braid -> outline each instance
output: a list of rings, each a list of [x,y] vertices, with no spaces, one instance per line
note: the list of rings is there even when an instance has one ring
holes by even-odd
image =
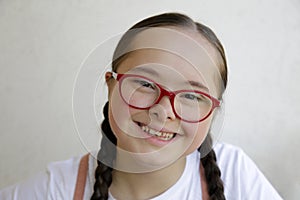
[[[221,172],[216,162],[216,155],[214,151],[211,147],[212,147],[212,139],[210,134],[208,134],[203,143],[198,150],[200,153],[204,152],[209,148],[211,149],[207,155],[205,157],[201,158],[201,162],[204,168],[206,180],[207,180],[208,191],[209,197],[210,195],[210,200],[225,200],[223,182],[220,177],[221,177]]]
[[[96,180],[94,186],[94,192],[91,198],[91,200],[107,200],[108,198],[108,191],[110,186],[112,182],[112,172],[113,168],[109,166],[112,166],[115,159],[116,151],[114,144],[115,145],[117,140],[112,131],[109,124],[108,115],[108,101],[103,108],[104,120],[101,126],[102,132],[103,138],[102,136],[101,147],[97,156],[97,163],[98,165],[95,172],[95,178]],[[114,145],[111,144],[112,142]]]

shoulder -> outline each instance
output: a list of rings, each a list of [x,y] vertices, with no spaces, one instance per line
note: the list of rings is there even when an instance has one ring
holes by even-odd
[[[66,160],[60,161],[52,162],[47,165],[47,169],[46,169],[50,176],[51,179],[52,177],[54,181],[59,182],[65,182],[67,178],[68,180],[76,178],[74,175],[75,172],[76,174],[79,166],[80,159],[82,158],[82,154],[81,156],[72,157],[72,158]],[[69,176],[72,175],[73,175],[73,176]]]
[[[217,162],[219,166],[222,170],[224,175],[227,173],[233,173],[237,175],[238,174],[246,176],[248,174],[254,175],[255,174],[261,174],[260,170],[258,168],[251,158],[239,147],[230,144],[224,143],[217,143],[214,147],[217,159]]]
[[[239,147],[235,146],[234,145],[222,142],[219,142],[215,144],[213,148],[215,151],[217,157],[221,158],[225,156],[226,155],[236,156],[240,156],[244,154],[243,150]]]
[[[214,148],[217,158],[217,162],[221,171],[221,177],[224,183],[225,195],[227,195],[227,199],[281,199],[281,198],[276,191],[262,173],[256,165],[246,153],[239,147],[229,144],[223,143],[219,143],[214,146]]]
[[[70,159],[62,161],[54,162],[48,164],[46,170],[43,171],[28,179],[11,186],[1,189],[0,194],[0,199],[13,200],[18,199],[16,198],[21,197],[24,199],[30,199],[34,200],[43,199],[72,199],[73,197],[79,164],[80,160],[82,156],[77,156]]]
[[[229,169],[238,167],[242,164],[249,164],[253,165],[254,164],[252,161],[241,148],[230,144],[224,143],[216,143],[213,148],[216,154],[218,164],[222,166],[224,165],[224,167],[227,166],[226,169]]]
[[[83,156],[78,156],[70,158],[68,160],[53,162],[47,165],[47,171],[49,178],[49,191],[51,195],[56,195],[58,194],[66,199],[72,199],[72,197],[75,186],[78,170],[80,160]]]
[[[241,178],[243,182],[247,180],[246,179],[251,177],[255,174],[260,174],[260,172],[256,165],[246,154],[241,148],[230,144],[224,143],[217,143],[214,147],[215,152],[216,154],[218,166],[220,167],[222,174],[222,179],[228,184],[236,184],[241,181],[241,180],[236,180]]]
[[[48,199],[48,183],[49,177],[47,173],[45,172],[40,172],[33,176],[31,177],[26,180],[22,181],[10,186],[1,189],[0,192],[0,199],[11,200],[16,200],[22,197],[22,199],[28,199],[35,200],[44,199]]]

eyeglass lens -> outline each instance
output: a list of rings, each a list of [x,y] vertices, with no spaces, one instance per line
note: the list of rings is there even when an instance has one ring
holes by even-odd
[[[145,78],[138,76],[128,76],[124,77],[121,83],[121,94],[126,103],[132,106],[143,109],[151,107],[157,100],[160,96],[161,92],[159,86],[155,83]],[[200,120],[206,116],[210,111],[212,107],[212,102],[210,98],[201,93],[190,90],[176,93],[173,107],[178,116],[185,120],[192,121],[196,121]]]

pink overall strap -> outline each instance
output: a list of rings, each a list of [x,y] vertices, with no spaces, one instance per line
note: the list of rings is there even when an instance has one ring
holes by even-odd
[[[205,174],[204,169],[202,163],[200,163],[200,167],[199,171],[200,169],[201,182],[202,198],[202,200],[207,200],[211,199],[209,197],[207,185]]]
[[[88,171],[88,167],[89,155],[88,153],[81,158],[78,170],[77,181],[76,180],[76,185],[74,193],[74,200],[83,200],[84,192],[86,183],[86,179]]]

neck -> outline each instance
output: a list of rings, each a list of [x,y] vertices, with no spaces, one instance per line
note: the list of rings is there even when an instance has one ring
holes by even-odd
[[[185,157],[182,157],[170,165],[161,169],[150,172],[144,172],[138,173],[126,172],[119,170],[113,170],[112,176],[113,180],[110,189],[111,194],[117,199],[123,200],[124,199],[132,199],[136,200],[141,199],[147,199],[152,198],[164,192],[178,181],[183,172],[185,167],[186,161]]]

